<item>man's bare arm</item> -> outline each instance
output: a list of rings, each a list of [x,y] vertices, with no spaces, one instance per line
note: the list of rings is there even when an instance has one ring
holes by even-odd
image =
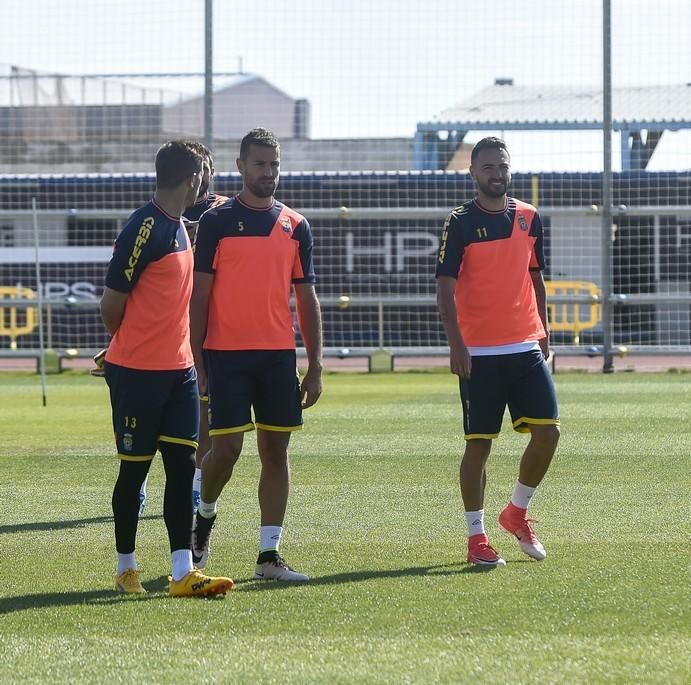
[[[469,378],[471,371],[471,358],[463,339],[458,325],[455,298],[456,279],[449,276],[438,276],[437,281],[437,306],[450,348],[450,368],[451,372],[463,378]]]
[[[316,403],[322,392],[322,322],[320,306],[314,285],[307,282],[307,284],[296,284],[294,288],[299,328],[304,342],[308,360],[308,368],[301,384],[301,394],[303,402],[303,408],[307,408]]]
[[[198,377],[198,384],[201,395],[207,393],[207,378],[203,358],[202,349],[207,330],[209,301],[215,275],[202,272],[195,271],[193,289],[190,304],[190,340]]]
[[[128,293],[124,293],[105,287],[100,304],[100,311],[102,320],[108,332],[112,337],[121,324],[124,315]]]
[[[538,342],[546,359],[549,357],[550,332],[548,319],[546,297],[546,292],[543,273],[541,270],[531,270],[530,273],[535,294],[538,312],[547,336]]]

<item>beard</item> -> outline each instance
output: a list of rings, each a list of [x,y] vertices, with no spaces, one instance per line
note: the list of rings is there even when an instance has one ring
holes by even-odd
[[[486,196],[499,199],[504,196],[507,191],[509,183],[504,181],[497,183],[478,183],[479,188]]]
[[[209,189],[209,184],[208,180],[207,182],[202,181],[202,183],[200,187],[197,195],[197,199],[204,197],[207,193]]]
[[[199,197],[200,193],[199,191],[189,190],[186,197],[185,206],[188,208],[194,205]]]
[[[258,182],[247,184],[248,188],[256,197],[263,198],[267,198],[273,196],[277,186],[277,180],[274,180],[269,183]]]

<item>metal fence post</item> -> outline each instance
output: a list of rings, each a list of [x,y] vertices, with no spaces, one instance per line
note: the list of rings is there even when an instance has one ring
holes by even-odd
[[[613,306],[611,301],[612,287],[612,117],[611,21],[611,0],[603,0],[603,162],[602,185],[602,312],[603,338],[603,373],[610,373],[614,371],[612,350]]]
[[[204,108],[204,141],[206,146],[213,151],[213,39],[213,0],[205,0],[205,69]]]

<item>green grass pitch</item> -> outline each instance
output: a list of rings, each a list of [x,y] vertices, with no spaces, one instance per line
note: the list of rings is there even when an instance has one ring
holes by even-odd
[[[165,593],[169,559],[162,513],[163,472],[158,458],[151,469],[148,511],[139,528],[138,557],[148,595],[128,598],[114,593],[114,548],[110,501],[116,466],[105,383],[80,372],[69,372],[49,378],[48,407],[43,409],[36,375],[0,373],[0,682],[35,683],[666,683],[690,683],[689,543],[691,427],[691,376],[680,374],[556,374],[562,419],[562,440],[552,468],[530,507],[549,556],[543,563],[529,561],[495,521],[511,491],[525,437],[511,433],[507,420],[490,459],[486,506],[489,536],[507,561],[507,567],[480,573],[465,564],[465,524],[456,479],[462,443],[456,380],[447,373],[327,374],[324,397],[306,416],[306,429],[294,436],[292,447],[293,486],[282,549],[289,563],[314,576],[308,585],[297,587],[251,581],[258,539],[257,458],[251,434],[233,480],[222,495],[209,572],[232,576],[238,585],[222,600],[169,599]]]

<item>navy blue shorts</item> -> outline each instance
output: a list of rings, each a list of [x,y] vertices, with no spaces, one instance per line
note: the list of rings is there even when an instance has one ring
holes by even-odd
[[[249,350],[233,351],[205,350],[209,392],[209,432],[210,436],[251,431],[255,427],[271,431],[289,432],[301,429],[303,424],[299,382],[295,350]],[[254,423],[251,417],[254,410]]]
[[[169,371],[135,370],[106,362],[104,375],[110,391],[113,423],[119,458],[132,461],[147,461],[155,456],[160,441],[188,445],[194,450],[198,445],[199,415],[199,398],[196,369],[192,367],[183,370]]]
[[[550,372],[540,349],[516,354],[481,356],[472,356],[471,379],[460,379],[460,390],[463,413],[465,439],[490,439],[498,437],[506,407],[508,406],[514,430],[528,433],[530,424],[546,424],[559,425],[559,420],[556,393]]]

